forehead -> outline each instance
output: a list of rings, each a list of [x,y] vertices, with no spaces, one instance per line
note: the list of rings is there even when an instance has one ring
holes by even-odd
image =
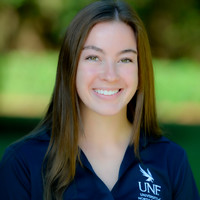
[[[124,46],[136,47],[136,39],[135,34],[131,26],[130,26],[123,22],[119,21],[109,21],[105,22],[102,22],[98,23],[91,29],[85,42],[85,45],[96,45],[99,47],[103,46],[107,44],[108,46],[111,45],[119,44],[123,47]]]

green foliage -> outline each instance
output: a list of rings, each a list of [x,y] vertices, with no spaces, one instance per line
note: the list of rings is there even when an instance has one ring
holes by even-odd
[[[12,6],[16,8],[17,8],[24,4],[26,0],[1,0],[1,5],[5,5],[3,6],[7,5]]]
[[[155,79],[156,93],[157,101],[170,101],[175,103],[180,102],[200,102],[200,93],[198,92],[200,83],[200,78],[199,80],[200,73],[200,69],[199,67],[200,63],[194,61],[183,59],[179,59],[181,60],[154,60],[155,72]]]
[[[53,49],[59,47],[67,26],[78,11],[95,0],[58,0],[54,1],[44,0],[0,0],[0,50],[3,51],[13,49],[37,50],[50,48]],[[124,0],[138,12],[144,22],[148,32],[152,49],[153,55],[162,58],[178,58],[185,57],[199,59],[200,57],[200,19],[200,0],[174,0],[173,2],[166,0]],[[10,27],[6,25],[10,23]]]

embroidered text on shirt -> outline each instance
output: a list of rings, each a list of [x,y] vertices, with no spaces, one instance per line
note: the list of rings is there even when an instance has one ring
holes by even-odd
[[[141,172],[143,176],[147,178],[145,182],[140,182],[139,180],[138,184],[140,192],[140,197],[139,195],[138,200],[161,200],[161,198],[159,197],[161,190],[161,186],[156,184],[153,184],[154,180],[154,179],[149,169],[147,168],[146,172],[139,164],[140,172]]]

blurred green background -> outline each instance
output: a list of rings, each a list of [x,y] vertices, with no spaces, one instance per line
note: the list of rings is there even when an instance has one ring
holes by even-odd
[[[31,131],[37,124],[45,113],[54,85],[59,49],[67,26],[71,20],[79,10],[89,3],[94,2],[91,0],[58,0],[54,1],[42,0],[1,0],[0,3],[0,159],[6,147],[6,146]],[[155,75],[156,96],[158,116],[161,127],[166,136],[180,145],[186,150],[199,190],[200,190],[200,119],[200,11],[200,0],[174,0],[173,2],[166,0],[126,0],[138,13],[141,17],[147,29],[152,50]]]

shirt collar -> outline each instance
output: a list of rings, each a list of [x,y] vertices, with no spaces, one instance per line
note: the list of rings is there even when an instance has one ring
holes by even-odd
[[[27,134],[27,138],[33,138],[37,140],[44,141],[50,141],[51,133],[51,129],[46,129],[44,126],[44,128],[42,127],[41,129],[37,130],[32,133],[28,135]]]
[[[146,134],[145,133],[143,130],[141,130],[140,135],[140,140],[139,142],[140,150],[142,150],[142,148],[146,148],[149,144],[156,143],[168,142],[170,141],[166,138],[162,136],[158,137],[152,136],[150,136]]]

